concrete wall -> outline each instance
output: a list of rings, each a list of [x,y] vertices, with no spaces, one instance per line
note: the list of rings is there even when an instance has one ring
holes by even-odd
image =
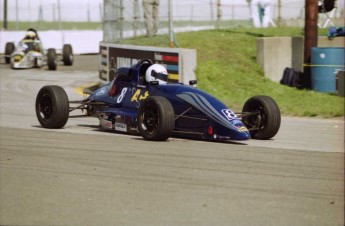
[[[268,38],[257,38],[257,59],[258,63],[262,66],[266,77],[267,77],[274,81],[278,81],[281,79],[284,68],[288,65],[292,66],[292,58],[291,37],[272,37]]]
[[[55,31],[51,31],[38,31],[40,37],[42,42],[45,49],[52,48],[61,49],[64,44],[71,44],[73,48],[73,52],[76,54],[80,54],[99,53],[99,44],[103,39],[103,31],[99,30],[67,30]],[[16,45],[25,35],[25,31],[0,31],[0,54],[5,53],[5,44],[8,42],[14,42]],[[213,29],[213,26],[188,26],[184,27],[178,27],[173,30],[177,33],[182,32],[205,30]],[[122,32],[123,38],[133,37],[134,32],[130,30]],[[168,28],[159,29],[158,34],[168,34]],[[138,34],[143,34],[147,31],[143,28],[142,30],[138,30]],[[169,46],[169,42],[167,39],[166,45]]]
[[[257,38],[257,61],[263,68],[266,77],[267,77],[274,81],[279,82],[282,77],[285,67],[290,67],[303,72],[304,39],[303,37],[266,37],[262,38]],[[345,47],[345,37],[336,37],[330,41],[327,37],[319,37],[318,42],[318,47]]]
[[[45,49],[51,48],[62,49],[63,44],[71,44],[73,49],[74,54],[78,54],[99,53],[99,43],[102,39],[103,33],[102,31],[84,30],[83,31],[73,30],[64,30],[62,31],[39,31],[38,33],[41,40]],[[25,35],[26,31],[0,31],[0,53],[5,53],[5,46],[7,42],[14,42],[16,46],[17,44]]]

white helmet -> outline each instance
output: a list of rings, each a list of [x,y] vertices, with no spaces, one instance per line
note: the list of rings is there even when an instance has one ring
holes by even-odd
[[[145,74],[145,78],[147,82],[156,81],[160,82],[158,83],[161,84],[166,84],[168,80],[168,73],[166,69],[166,68],[161,65],[157,64],[153,64],[147,69]]]
[[[30,39],[34,40],[36,37],[36,33],[32,31],[28,31],[26,34],[26,38],[25,36],[26,39]]]

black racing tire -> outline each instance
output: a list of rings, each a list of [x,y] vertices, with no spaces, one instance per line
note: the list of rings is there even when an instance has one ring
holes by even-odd
[[[277,104],[271,97],[267,96],[254,96],[247,100],[243,107],[242,111],[245,115],[241,119],[249,130],[252,138],[255,139],[265,140],[270,139],[276,135],[279,130],[281,122],[281,115],[280,110]],[[253,114],[246,115],[246,113],[251,113]]]
[[[10,55],[14,52],[15,48],[15,44],[12,42],[7,42],[5,46],[5,61],[8,65],[11,61],[11,59]]]
[[[154,141],[164,141],[168,139],[171,135],[174,129],[175,125],[175,115],[174,110],[170,102],[165,97],[155,96],[151,96],[146,99],[141,103],[139,108],[137,117],[138,125],[138,129],[140,133],[145,140]]]
[[[56,50],[53,48],[49,48],[47,52],[47,61],[48,69],[51,70],[56,70],[57,68],[57,59]]]
[[[73,65],[73,62],[74,58],[72,46],[69,44],[64,44],[63,47],[63,61],[64,65],[69,66]]]
[[[35,106],[37,118],[42,127],[52,129],[56,129],[63,128],[67,122],[69,115],[69,101],[67,95],[65,91],[62,87],[58,86],[43,86],[39,91],[36,98],[36,102]]]

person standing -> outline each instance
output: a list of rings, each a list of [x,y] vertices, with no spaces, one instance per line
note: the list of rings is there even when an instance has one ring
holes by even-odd
[[[272,19],[271,18],[271,14],[272,0],[248,0],[248,2],[250,6],[250,11],[254,26],[257,27],[268,27],[270,23],[271,25],[275,27],[276,26]]]
[[[159,0],[143,0],[142,2],[143,6],[144,16],[147,33],[147,37],[151,37],[157,34],[159,23]]]

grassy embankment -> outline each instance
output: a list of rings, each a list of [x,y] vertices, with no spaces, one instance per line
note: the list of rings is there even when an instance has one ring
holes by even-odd
[[[268,95],[274,98],[277,102],[283,115],[296,116],[319,117],[326,118],[344,116],[344,98],[336,95],[326,94],[308,90],[300,90],[282,85],[264,77],[263,69],[256,62],[256,38],[260,36],[270,37],[271,36],[301,36],[303,32],[301,28],[271,28],[263,29],[241,28],[236,28],[232,29],[212,30],[205,31],[181,33],[176,34],[179,46],[182,48],[191,48],[197,50],[197,66],[196,73],[198,81],[198,87],[214,95],[235,110],[241,110],[243,104],[249,96],[258,95]],[[124,40],[123,43],[137,45],[145,45],[167,47],[169,42],[167,36],[157,36],[153,38],[140,37]],[[319,33],[326,34],[324,30],[320,30]]]

